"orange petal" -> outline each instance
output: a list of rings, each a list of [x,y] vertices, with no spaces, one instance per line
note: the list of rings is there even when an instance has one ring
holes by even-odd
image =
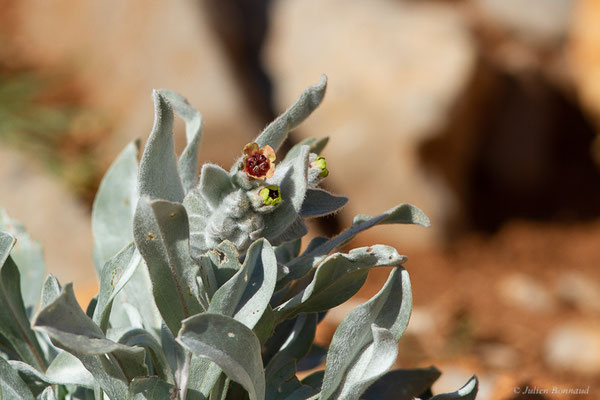
[[[243,150],[244,154],[249,155],[251,155],[258,152],[259,150],[258,144],[254,142],[252,142],[245,145]]]
[[[266,145],[260,149],[262,154],[268,159],[272,162],[275,161],[276,157],[276,156],[275,152],[271,146],[267,145]]]

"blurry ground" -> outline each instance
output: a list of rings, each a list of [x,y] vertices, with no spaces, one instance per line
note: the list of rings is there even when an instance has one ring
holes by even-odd
[[[600,130],[600,3],[596,0],[327,0],[244,0],[151,2],[144,0],[74,3],[67,0],[37,1],[0,0],[0,204],[45,245],[48,267],[63,282],[74,280],[78,298],[84,305],[95,292],[88,213],[93,192],[106,167],[124,145],[137,137],[146,138],[152,124],[151,88],[168,87],[185,95],[203,114],[206,123],[200,159],[228,166],[243,146],[275,115],[289,105],[304,87],[316,82],[323,71],[330,77],[325,103],[291,137],[331,136],[326,155],[331,174],[327,182],[331,190],[349,195],[351,201],[336,221],[326,221],[330,233],[359,213],[375,214],[405,201],[422,207],[434,222],[432,228],[381,227],[356,239],[353,246],[387,243],[408,255],[415,307],[407,335],[400,341],[399,366],[408,368],[434,364],[444,372],[437,389],[455,389],[474,372],[483,380],[479,399],[571,398],[557,395],[518,397],[514,388],[590,388],[589,395],[572,398],[600,398],[600,177],[597,134]],[[388,270],[374,271],[365,287],[350,303],[330,312],[319,332],[319,340],[325,344],[346,312],[382,287]],[[175,133],[182,139],[181,124]]]

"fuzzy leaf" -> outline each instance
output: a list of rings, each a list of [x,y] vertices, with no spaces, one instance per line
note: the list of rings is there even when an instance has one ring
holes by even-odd
[[[363,400],[412,400],[417,397],[426,392],[439,377],[442,373],[434,367],[430,367],[419,369],[399,369],[388,372],[370,386],[361,397]]]
[[[292,242],[300,239],[308,233],[308,229],[302,217],[298,217],[295,221],[290,224],[283,232],[276,237],[277,238],[272,239],[273,245],[278,245],[288,242]]]
[[[10,365],[4,358],[0,357],[0,399],[15,400],[34,400],[34,396],[24,381],[20,378],[18,373]]]
[[[348,198],[343,196],[336,196],[321,189],[309,189],[306,191],[306,195],[299,213],[303,217],[309,218],[323,216],[339,211],[348,202]]]
[[[356,217],[352,226],[336,236],[306,251],[300,256],[287,264],[278,280],[277,290],[294,280],[299,279],[310,271],[312,267],[317,265],[333,250],[345,244],[353,238],[359,233],[376,225],[391,224],[414,224],[429,227],[429,220],[425,214],[418,208],[409,204],[401,204],[375,217],[371,217],[360,215]]]
[[[189,230],[186,210],[183,205],[160,200],[152,201],[143,196],[139,201],[134,219],[134,236],[137,247],[146,262],[152,283],[152,288],[156,304],[165,322],[174,334],[179,331],[182,320],[203,310],[198,299],[198,291],[196,279],[198,268],[193,262],[189,253]]]
[[[299,293],[275,309],[281,320],[301,312],[317,312],[330,309],[344,302],[358,291],[366,279],[369,269],[373,267],[401,265],[406,261],[406,257],[399,254],[393,247],[381,245],[353,249],[348,254],[340,253],[333,254],[322,262],[317,269],[313,278],[309,285]]]
[[[87,370],[78,358],[66,351],[62,351],[54,358],[46,371],[46,376],[49,382],[66,385],[67,384],[73,384],[89,388],[93,388],[95,383],[93,375]]]
[[[127,145],[110,167],[104,176],[99,186],[92,208],[92,231],[94,238],[94,262],[97,272],[100,273],[103,265],[126,246],[133,241],[133,235],[131,227],[138,197],[137,183],[139,142],[135,141]]]
[[[12,258],[19,269],[20,274],[23,278],[21,282],[21,291],[25,307],[29,316],[37,309],[40,296],[40,291],[44,280],[45,266],[41,244],[37,241],[32,239],[23,226],[17,221],[9,217],[3,209],[0,209],[0,231],[5,231],[16,238],[16,243],[10,253]]]
[[[436,395],[429,400],[475,400],[478,390],[478,380],[476,376],[473,376],[464,386],[457,391],[452,393],[442,394]]]
[[[15,238],[9,234],[4,232],[0,232],[0,335],[4,336],[17,353],[20,359],[42,371],[46,368],[46,361],[44,360],[43,353],[35,335],[31,329],[30,324],[22,298],[20,280],[20,275],[19,270],[9,254],[15,243]]]
[[[270,300],[275,286],[277,274],[277,262],[273,248],[266,240],[260,239],[252,244],[248,250],[242,268],[216,292],[212,298],[208,311],[212,313],[217,313],[232,317],[252,329],[260,319]]]
[[[309,145],[310,153],[320,154],[330,139],[328,137],[324,137],[317,140],[316,138],[308,138],[301,141],[293,146],[287,153],[282,162],[294,158],[298,153],[301,147],[305,145]]]
[[[372,324],[371,326],[373,342],[367,346],[363,350],[348,370],[345,378],[339,389],[340,393],[336,398],[343,400],[351,400],[359,398],[362,393],[366,390],[368,386],[385,373],[394,363],[398,353],[397,342],[390,331]]]
[[[138,188],[140,196],[147,196],[152,199],[160,199],[175,202],[182,202],[184,198],[184,190],[178,170],[177,159],[174,148],[173,131],[173,112],[171,106],[160,92],[154,90],[153,95],[155,110],[155,118],[153,127],[143,152],[140,163],[138,181]]]
[[[32,392],[33,395],[36,396],[47,386],[55,383],[50,380],[45,374],[39,371],[28,364],[21,361],[9,360],[8,362],[13,369],[18,372],[18,373],[21,378],[27,385]]]
[[[243,324],[229,317],[218,314],[203,313],[184,320],[177,339],[180,344],[197,356],[209,359],[216,364],[233,380],[241,384],[248,392],[251,400],[264,399],[265,391],[265,380],[259,340],[250,329]]]
[[[186,127],[186,145],[179,159],[178,168],[185,193],[188,193],[196,184],[198,168],[198,149],[202,133],[203,121],[201,114],[196,109],[192,108],[184,97],[177,93],[170,90],[163,89],[158,91],[171,105],[176,113],[185,121]]]
[[[408,323],[412,307],[412,296],[410,288],[410,283],[407,271],[398,267],[393,270],[383,288],[372,298],[367,302],[353,309],[344,319],[337,328],[330,344],[321,394],[323,399],[327,399],[335,393],[351,372],[354,367],[374,340],[373,324],[388,330],[396,342],[400,339]]]
[[[291,225],[297,220],[299,211],[302,205],[307,188],[308,146],[304,146],[301,150],[296,158],[285,164],[283,163],[276,168],[274,176],[268,179],[266,183],[279,186],[281,192],[282,202],[274,211],[265,215],[265,227],[262,235],[269,240],[274,240],[286,230]]]
[[[183,203],[189,217],[190,233],[190,252],[193,258],[198,259],[207,251],[207,247],[205,237],[205,232],[207,223],[212,211],[206,200],[201,193],[199,187],[197,187],[188,193],[185,198]]]
[[[42,290],[40,302],[40,308],[44,308],[51,303],[60,295],[62,288],[57,278],[53,275],[49,274],[46,278],[42,287]]]
[[[327,82],[327,77],[322,75],[320,81],[316,84],[304,90],[293,105],[266,127],[260,135],[256,138],[255,142],[261,147],[268,145],[277,150],[286,138],[289,132],[307,118],[320,104],[325,94]]]
[[[274,249],[278,263],[286,263],[290,261],[294,258],[298,256],[301,248],[301,239],[296,239],[296,240],[285,243],[274,248]]]
[[[57,299],[38,313],[33,324],[35,328],[49,335],[57,346],[75,355],[92,374],[99,385],[111,398],[124,398],[127,388],[126,383],[135,376],[147,374],[147,369],[144,363],[144,350],[140,348],[132,348],[111,341],[106,338],[99,327],[81,310],[75,298],[71,284],[67,284]],[[110,356],[105,355],[112,352]]]
[[[131,278],[136,270],[141,260],[141,256],[137,250],[134,243],[130,244],[109,260],[100,272],[100,289],[98,299],[93,318],[94,322],[100,327],[103,332],[107,330],[112,303],[115,297]]]
[[[118,339],[118,343],[120,343],[130,347],[133,346],[141,347],[145,348],[150,356],[155,375],[157,375],[160,379],[169,383],[174,383],[174,378],[166,357],[160,344],[151,334],[141,329],[133,329],[128,331]]]
[[[203,164],[198,189],[199,190],[192,195],[197,195],[198,192],[205,199],[208,206],[215,210],[221,203],[227,194],[231,193],[234,189],[230,176],[224,169],[217,165],[211,164]]]
[[[178,398],[178,389],[171,384],[160,379],[154,376],[148,377],[137,377],[130,383],[127,399],[130,400],[155,400],[159,399],[170,400],[174,400]]]
[[[54,390],[52,386],[48,386],[39,396],[38,399],[41,400],[57,400]]]

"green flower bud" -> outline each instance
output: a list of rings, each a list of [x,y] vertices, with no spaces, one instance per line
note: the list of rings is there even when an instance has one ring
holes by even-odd
[[[276,186],[268,186],[260,190],[259,194],[263,201],[264,205],[276,205],[282,201],[280,189]]]
[[[326,160],[323,156],[319,156],[312,162],[310,166],[313,168],[319,169],[321,172],[320,171],[320,176],[324,178],[328,176],[329,172],[327,168]]]

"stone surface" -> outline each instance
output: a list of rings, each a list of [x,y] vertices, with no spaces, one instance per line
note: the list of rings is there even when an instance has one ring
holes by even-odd
[[[279,109],[287,107],[304,87],[317,82],[322,73],[328,74],[329,82],[324,104],[298,129],[298,135],[304,137],[330,136],[330,146],[324,151],[330,172],[329,181],[333,190],[349,195],[350,201],[344,214],[345,223],[349,224],[353,215],[360,213],[375,215],[403,202],[409,202],[419,206],[436,222],[433,229],[386,227],[376,228],[382,237],[390,234],[404,244],[415,243],[422,244],[436,237],[444,216],[452,206],[452,200],[442,186],[422,169],[417,153],[418,145],[445,121],[449,109],[470,78],[474,65],[475,50],[466,23],[455,8],[441,4],[423,4],[419,2],[395,2],[380,0],[335,0],[324,2],[317,0],[294,1],[284,0],[273,3],[271,30],[266,51],[266,60],[276,84]]]
[[[556,286],[556,291],[560,299],[584,312],[596,313],[600,313],[600,283],[593,279],[577,271],[570,271],[564,273],[557,277]]]
[[[555,307],[555,302],[550,291],[544,285],[534,278],[524,274],[514,273],[509,275],[501,280],[498,287],[501,297],[504,302],[526,311],[538,313],[546,313],[551,311]]]
[[[562,371],[569,371],[582,374],[588,376],[593,376],[600,373],[600,323],[586,323],[566,322],[559,326],[550,332],[545,343],[545,360],[548,365],[557,370]]]
[[[229,71],[228,65],[207,25],[201,4],[182,0],[166,2],[136,0],[125,2],[110,0],[99,2],[74,2],[66,0],[34,1],[17,1],[15,44],[29,61],[44,68],[61,67],[73,71],[74,78],[81,82],[88,93],[89,106],[104,116],[108,123],[114,125],[114,133],[105,145],[105,164],[109,163],[127,143],[135,138],[146,139],[153,122],[153,107],[151,93],[153,88],[167,88],[180,92],[202,113],[205,120],[205,133],[201,158],[229,164],[234,160],[243,147],[261,128],[246,109]],[[178,124],[178,148],[184,145],[182,123]]]
[[[491,20],[507,30],[528,42],[550,46],[555,45],[567,35],[571,12],[576,0],[570,0],[478,0],[474,2],[486,13]]]
[[[44,250],[47,272],[55,275],[63,285],[72,281],[78,299],[82,305],[87,305],[92,296],[97,292],[96,276],[92,261],[92,236],[88,210],[61,183],[44,173],[27,158],[4,147],[0,147],[0,207],[4,208],[10,217],[19,220],[33,237],[41,242]]]

